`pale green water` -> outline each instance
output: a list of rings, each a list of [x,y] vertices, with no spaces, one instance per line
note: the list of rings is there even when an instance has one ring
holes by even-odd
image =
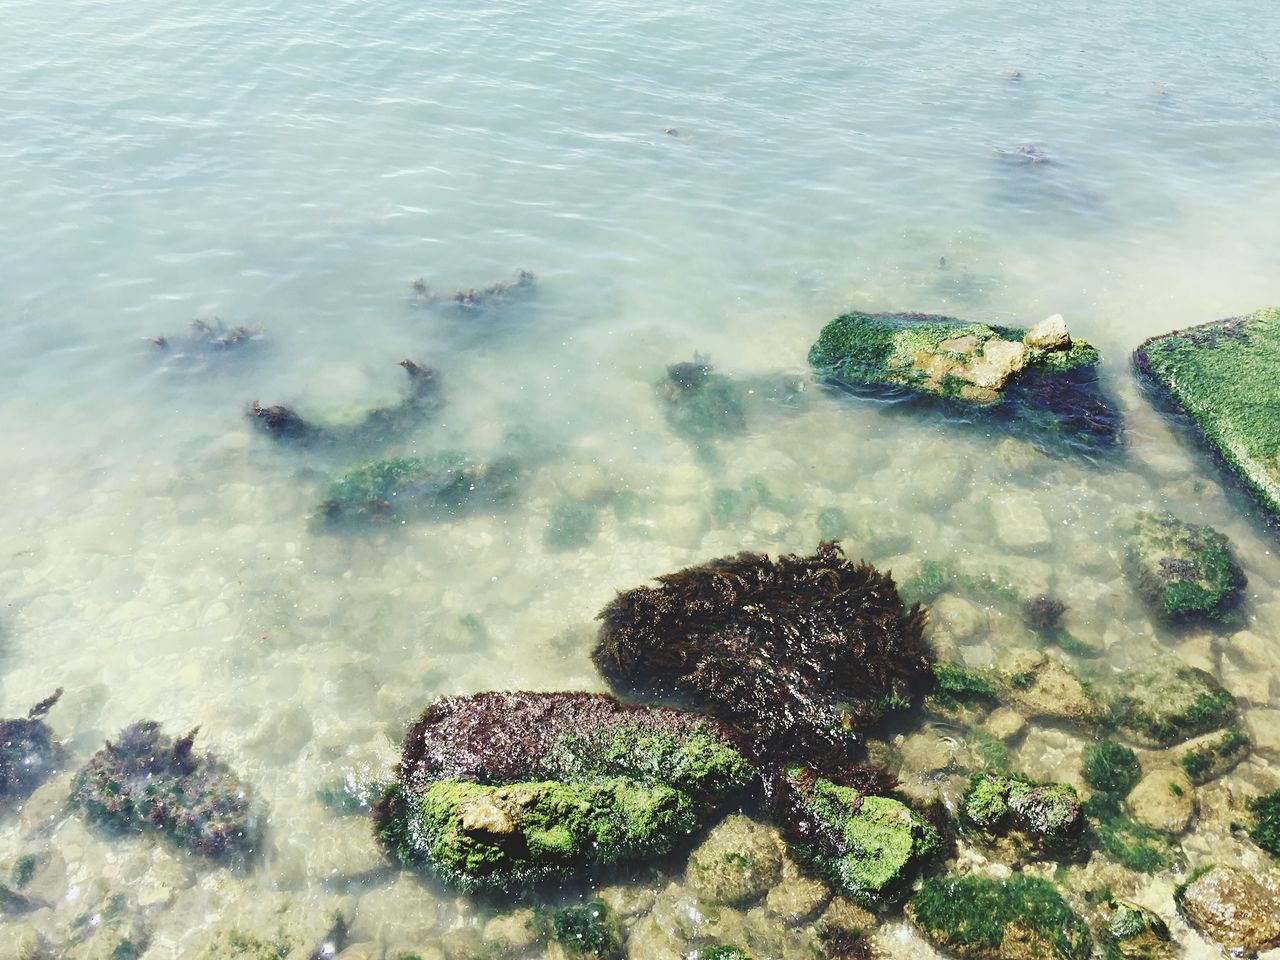
[[[388,876],[346,884],[380,862],[359,821],[335,823],[312,796],[317,785],[365,763],[381,770],[395,757],[402,728],[434,695],[494,688],[601,688],[588,659],[594,615],[614,592],[683,565],[739,550],[812,550],[820,509],[841,506],[864,534],[846,548],[902,572],[924,555],[1014,571],[1028,590],[1051,588],[1071,605],[1072,628],[1109,644],[1094,674],[1168,650],[1118,574],[1115,522],[1138,507],[1165,506],[1231,534],[1249,573],[1251,630],[1264,639],[1266,669],[1241,663],[1227,637],[1179,639],[1183,656],[1206,660],[1247,703],[1255,729],[1272,730],[1280,616],[1274,543],[1202,455],[1179,444],[1129,381],[1127,354],[1145,336],[1278,302],[1280,7],[1245,3],[1087,3],[1059,13],[1027,3],[648,5],[594,4],[167,5],[9,0],[0,35],[0,181],[6,240],[0,244],[0,462],[8,482],[0,524],[0,701],[12,717],[61,684],[68,692],[51,719],[77,765],[125,723],[151,716],[175,731],[193,726],[251,782],[269,814],[264,860],[247,876],[167,859],[150,839],[105,843],[71,818],[49,835],[0,821],[0,862],[51,845],[68,861],[66,893],[55,909],[21,920],[56,939],[117,892],[153,932],[148,958],[187,956],[210,926],[270,888],[318,910],[357,909],[356,936],[394,951],[443,939],[450,895]],[[668,429],[651,387],[669,363],[704,353],[728,373],[805,372],[805,353],[825,320],[848,307],[939,312],[992,321],[1031,322],[1056,312],[1104,351],[1107,384],[1126,412],[1130,452],[1114,468],[1021,459],[989,438],[898,418],[814,388],[800,413],[765,415],[710,468]],[[531,437],[539,459],[517,503],[502,513],[352,537],[318,536],[306,520],[340,458],[284,451],[253,432],[242,410],[254,399],[332,415],[397,397],[405,355],[439,369],[448,405],[394,452],[498,449],[511,428]],[[160,362],[145,338],[211,315],[267,329],[262,350],[202,369]],[[413,308],[408,283],[417,276],[445,290],[505,280],[519,266],[538,273],[539,290],[490,322]],[[543,547],[548,513],[558,499],[618,489],[638,494],[643,509],[626,523],[607,516],[594,544],[558,553]],[[711,517],[713,491],[759,474],[793,507],[720,528]],[[1051,542],[1022,553],[1000,541],[990,506],[1025,491],[1047,519]],[[1273,740],[1234,775],[1240,790],[1280,784],[1280,741]],[[1232,856],[1229,837],[1199,826],[1184,843],[1195,856]],[[1020,762],[1066,776],[1054,744],[1029,740]],[[1039,143],[1048,163],[1010,164],[997,151]],[[904,957],[926,950],[895,926],[882,943]],[[1170,908],[1171,882],[1154,886],[1150,905]],[[1208,956],[1197,937],[1179,927],[1188,956]],[[971,655],[994,655],[999,627]]]

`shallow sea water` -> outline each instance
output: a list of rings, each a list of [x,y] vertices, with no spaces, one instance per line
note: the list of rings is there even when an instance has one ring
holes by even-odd
[[[267,814],[265,850],[251,873],[223,870],[170,854],[149,837],[103,840],[72,817],[40,832],[30,811],[0,822],[0,864],[51,847],[67,862],[67,887],[57,908],[12,920],[57,939],[95,926],[112,900],[151,932],[146,958],[191,956],[209,930],[280,895],[297,909],[353,914],[353,937],[393,953],[428,946],[494,910],[384,869],[363,821],[335,820],[314,792],[351,771],[387,769],[406,726],[434,695],[498,688],[602,689],[589,660],[594,616],[615,592],[690,563],[738,551],[811,551],[821,509],[841,507],[857,527],[845,549],[908,576],[922,558],[949,560],[1064,599],[1073,631],[1106,644],[1105,656],[1075,664],[1088,677],[1169,653],[1214,670],[1242,700],[1259,748],[1220,788],[1248,792],[1280,786],[1280,568],[1274,536],[1203,454],[1147,404],[1129,375],[1128,354],[1144,337],[1279,302],[1280,7],[1242,2],[1085,2],[1060,11],[1025,2],[652,4],[173,3],[8,0],[0,33],[0,192],[5,204],[0,283],[0,468],[7,479],[0,531],[0,709],[15,717],[59,685],[67,692],[50,719],[76,767],[125,724],[149,716],[175,732],[193,727],[251,783]],[[922,311],[1024,325],[1056,312],[1103,351],[1105,384],[1126,414],[1127,451],[1105,464],[1045,459],[1001,437],[910,417],[809,385],[796,410],[766,409],[710,460],[669,430],[653,391],[667,364],[704,355],[729,374],[805,376],[805,353],[826,320],[849,308]],[[320,533],[309,520],[326,481],[353,457],[285,449],[256,432],[243,411],[252,399],[335,417],[399,397],[405,356],[438,370],[446,403],[438,416],[387,452],[503,452],[517,435],[531,469],[517,499],[503,511],[356,534]],[[1226,634],[1170,635],[1150,620],[1118,573],[1118,522],[1155,506],[1230,534],[1248,575],[1249,662]],[[146,339],[212,316],[266,330],[255,349],[194,365],[160,355]],[[634,493],[635,516],[605,518],[593,544],[555,551],[543,540],[550,510],[561,498]],[[507,279],[520,267],[537,273],[537,289],[488,311],[421,309],[411,302],[414,277],[447,291]],[[715,491],[760,476],[784,506],[724,526],[711,514]],[[1028,739],[1015,759],[1038,775],[1074,776],[1079,746],[1050,733]],[[994,517],[1011,503],[1046,519],[1049,543],[1019,550],[1002,540]],[[1206,819],[1183,841],[1191,859],[1260,860]],[[888,957],[929,956],[902,923],[877,935]],[[975,665],[999,657],[1003,634],[997,627],[962,652]],[[1171,917],[1173,876],[1152,881],[1143,901]],[[1216,955],[1179,921],[1184,957]],[[1034,142],[1047,160],[1025,164],[1003,153]]]

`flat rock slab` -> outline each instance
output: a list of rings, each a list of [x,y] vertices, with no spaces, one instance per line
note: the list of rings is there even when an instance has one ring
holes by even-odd
[[[1272,308],[1155,337],[1144,342],[1133,355],[1134,366],[1149,386],[1195,426],[1201,438],[1268,511],[1272,520],[1280,519],[1280,405],[1275,384],[1280,381],[1280,309]]]

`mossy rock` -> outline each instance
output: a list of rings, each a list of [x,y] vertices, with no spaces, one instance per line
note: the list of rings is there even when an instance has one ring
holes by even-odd
[[[1126,797],[1142,777],[1141,766],[1133,750],[1113,740],[1103,740],[1086,746],[1083,752],[1083,775],[1086,782],[1095,789]]]
[[[1090,823],[1092,841],[1102,856],[1136,873],[1152,874],[1171,867],[1183,860],[1181,849],[1172,835],[1137,822],[1123,812],[1121,798],[1114,794],[1100,792],[1093,795],[1083,806]]]
[[[730,377],[714,371],[710,364],[696,360],[671,365],[658,385],[658,394],[668,423],[673,431],[692,441],[703,442],[744,433],[747,426],[746,391]]]
[[[1239,727],[1234,725],[1224,730],[1201,737],[1186,744],[1175,754],[1173,762],[1185,772],[1194,785],[1202,785],[1223,776],[1248,756],[1252,748],[1252,743],[1248,735]]]
[[[1189,419],[1211,451],[1261,503],[1274,521],[1280,514],[1280,419],[1275,416],[1275,383],[1280,380],[1280,309],[1272,308],[1155,337],[1144,342],[1134,354],[1134,365],[1142,378],[1176,413]]]
[[[831,882],[853,902],[872,909],[884,909],[901,903],[919,870],[941,851],[942,841],[937,831],[897,799],[864,794],[851,787],[838,785],[801,767],[788,770],[780,787],[780,804],[792,855],[806,863]]]
[[[1280,789],[1250,801],[1249,806],[1251,817],[1248,827],[1250,836],[1259,846],[1274,856],[1280,857]]]
[[[383,520],[402,521],[413,519],[447,519],[466,512],[493,506],[511,498],[519,487],[520,469],[513,459],[501,458],[485,464],[458,453],[438,453],[424,457],[408,457],[373,461],[353,468],[326,489],[318,513],[320,518],[330,522]]]
[[[1239,600],[1247,581],[1234,557],[1229,541],[1224,535],[1207,526],[1186,523],[1168,514],[1142,513],[1137,516],[1127,530],[1123,569],[1139,595],[1165,619],[1204,618],[1225,620]]]
[[[1163,960],[1172,954],[1172,939],[1167,923],[1154,912],[1136,903],[1118,898],[1108,898],[1100,905],[1101,923],[1098,933],[1098,941],[1103,960]]]
[[[1075,858],[1084,852],[1083,839],[1087,823],[1075,790],[1066,784],[1039,783],[1013,774],[981,773],[973,776],[961,804],[962,822],[990,838],[1011,838],[1019,852],[1031,855],[1058,858]]]
[[[1237,718],[1238,710],[1235,699],[1207,672],[1167,657],[1159,658],[1149,667],[1124,672],[1115,679],[1111,713],[1120,732],[1140,745],[1155,748],[1171,747],[1195,737],[1231,726]]]
[[[809,353],[809,362],[821,377],[862,396],[914,397],[962,420],[979,419],[1020,429],[1033,444],[1052,448],[1072,447],[1093,450],[1117,446],[1120,439],[1120,415],[1098,386],[1098,353],[1089,343],[1068,338],[1052,349],[1030,345],[1027,329],[968,322],[950,317],[909,313],[851,313],[838,317],[825,326]]]
[[[560,945],[569,956],[586,960],[622,960],[623,951],[620,925],[618,919],[605,903],[595,900],[584,904],[566,907],[553,911],[548,925],[551,939]]]
[[[1054,885],[1048,881],[1016,873],[1004,881],[979,876],[953,877],[934,877],[926,879],[906,910],[919,931],[934,944],[965,960],[1026,960],[1033,957],[1045,960],[1088,960],[1092,951],[1092,939],[1086,922],[1067,905]]]

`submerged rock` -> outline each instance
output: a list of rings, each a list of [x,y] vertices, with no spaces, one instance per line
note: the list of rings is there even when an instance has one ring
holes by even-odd
[[[816,760],[824,756],[842,758],[859,730],[877,722],[891,707],[906,705],[933,685],[932,654],[922,636],[925,615],[918,605],[905,608],[891,577],[866,564],[852,565],[835,544],[823,543],[812,557],[782,556],[776,562],[763,555],[745,553],[659,577],[659,587],[641,587],[621,593],[598,615],[603,622],[593,659],[603,676],[619,691],[679,692],[694,705],[706,708],[750,738],[759,754]]]
[[[879,909],[895,906],[905,897],[918,872],[942,849],[942,840],[937,831],[897,799],[866,794],[853,787],[839,785],[804,767],[791,767],[779,779],[777,802],[785,824],[791,855],[807,863],[854,902],[862,906]]]
[[[229,326],[216,316],[212,321],[199,318],[193,319],[186,333],[180,336],[160,335],[149,338],[157,351],[176,359],[205,358],[234,351],[239,352],[244,348],[260,343],[265,339],[264,330],[241,326]]]
[[[11,807],[21,803],[55,772],[62,758],[62,749],[44,718],[61,697],[63,689],[59,688],[52,695],[33,706],[25,718],[0,720],[0,807]]]
[[[1102,923],[1098,938],[1106,960],[1162,960],[1172,954],[1172,939],[1167,924],[1154,912],[1134,902],[1117,898],[1109,898],[1099,905]]]
[[[1083,841],[1087,823],[1075,790],[1064,784],[1035,782],[1013,774],[980,773],[973,776],[962,802],[963,822],[975,828],[990,839],[1005,838],[1012,840],[1016,854],[1071,859],[1083,854]]]
[[[908,915],[923,935],[935,945],[966,960],[1087,960],[1092,950],[1092,939],[1085,921],[1067,905],[1051,882],[1016,873],[1005,881],[978,876],[928,878],[907,908]]]
[[[369,410],[351,422],[327,424],[306,420],[287,406],[262,407],[256,400],[249,407],[248,414],[261,429],[275,439],[303,445],[378,446],[396,439],[422,422],[437,410],[441,403],[438,378],[432,370],[407,359],[399,363],[409,376],[409,392],[405,399],[394,405]]]
[[[1235,560],[1227,537],[1209,527],[1186,523],[1168,514],[1144,513],[1138,515],[1128,529],[1124,558],[1124,571],[1142,598],[1163,616],[1169,618],[1205,617],[1222,620],[1239,600],[1247,581]]]
[[[760,900],[780,879],[783,861],[783,843],[776,831],[741,815],[734,815],[727,818],[710,831],[706,838],[690,855],[686,876],[687,884],[698,892],[699,898],[709,903],[745,908]]]
[[[493,506],[512,497],[519,486],[520,470],[514,460],[504,457],[485,464],[456,453],[439,453],[424,457],[397,458],[370,462],[354,468],[329,486],[319,509],[319,516],[327,522],[356,521],[405,521],[413,519],[445,519],[469,511]]]
[[[875,314],[856,312],[837,317],[824,328],[809,354],[809,362],[822,377],[857,394],[890,398],[914,397],[968,421],[977,417],[1023,430],[1031,441],[1049,449],[1066,445],[1095,451],[1119,445],[1121,416],[1098,386],[1098,352],[1085,341],[1056,336],[1052,326],[1038,325],[1031,330],[966,322],[950,317],[907,313]]]
[[[1202,785],[1227,773],[1248,756],[1252,748],[1252,742],[1247,734],[1237,726],[1232,726],[1227,729],[1198,738],[1187,743],[1175,754],[1174,761],[1186,774],[1193,784]]]
[[[1251,819],[1248,828],[1250,837],[1262,848],[1275,856],[1280,857],[1280,789],[1252,800],[1249,804]]]
[[[1150,770],[1133,789],[1127,798],[1127,805],[1135,821],[1160,832],[1175,835],[1183,833],[1189,826],[1196,809],[1195,789],[1188,777],[1180,768],[1170,765],[1160,765]]]
[[[449,293],[438,293],[421,278],[413,281],[411,287],[413,305],[420,307],[445,305],[468,309],[476,309],[490,306],[507,299],[518,293],[533,289],[537,282],[535,274],[519,268],[511,280],[496,282],[482,288],[459,289]]]
[[[1169,834],[1138,822],[1124,813],[1122,799],[1116,794],[1099,791],[1085,803],[1084,808],[1090,822],[1092,838],[1099,852],[1108,859],[1134,872],[1150,874],[1167,868],[1181,861],[1182,854],[1173,837]]]
[[[197,853],[212,856],[252,853],[255,836],[255,818],[246,786],[221,761],[209,753],[198,753],[192,748],[198,728],[175,740],[164,734],[158,722],[143,721],[123,729],[115,742],[107,742],[74,777],[71,800],[92,821],[122,830],[158,829],[178,844]]]
[[[1115,696],[1111,703],[1111,709],[1119,730],[1142,747],[1170,747],[1197,736],[1232,725],[1238,716],[1235,699],[1206,671],[1184,665],[1172,657],[1156,658],[1152,666],[1119,674],[1115,682]]]
[[[1122,798],[1126,797],[1142,778],[1142,770],[1136,755],[1133,750],[1112,740],[1103,740],[1086,746],[1083,752],[1083,777],[1088,784],[1098,790],[1107,792]]]
[[[1218,866],[1195,876],[1185,888],[1180,888],[1177,899],[1183,915],[1210,939],[1229,951],[1251,955],[1261,950],[1280,944],[1280,881],[1269,875],[1254,875],[1230,868]]]
[[[1146,340],[1133,355],[1134,366],[1146,383],[1174,412],[1188,418],[1215,456],[1225,464],[1275,519],[1280,513],[1280,421],[1275,415],[1274,385],[1280,378],[1280,309],[1263,309],[1252,314],[1177,331]]]
[[[386,849],[403,863],[428,865],[446,880],[465,889],[508,889],[581,872],[591,867],[665,854],[702,826],[712,811],[753,784],[757,771],[736,748],[733,738],[713,720],[667,708],[628,706],[602,694],[486,693],[443,699],[432,705],[409,733],[395,781],[374,809],[375,832]]]
[[[658,387],[658,394],[668,423],[675,432],[691,440],[702,441],[744,433],[747,424],[745,391],[732,379],[715,371],[709,363],[701,360],[671,364]]]
[[[553,911],[547,926],[550,939],[561,946],[564,953],[571,957],[595,960],[623,960],[621,930],[618,919],[604,902],[594,900],[584,904],[566,907]]]

